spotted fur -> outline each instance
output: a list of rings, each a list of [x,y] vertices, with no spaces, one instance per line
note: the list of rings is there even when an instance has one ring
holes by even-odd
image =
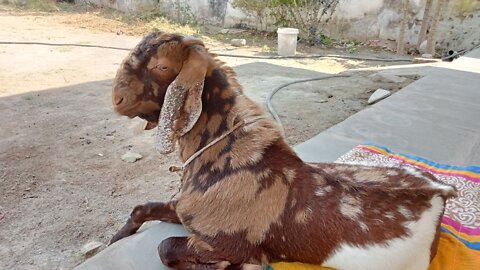
[[[192,82],[177,79],[187,68],[189,73],[185,78],[197,78],[202,71],[203,88],[198,99],[201,105],[201,113],[188,128],[183,135],[167,130],[166,136],[173,136],[178,145],[181,160],[185,161],[196,152],[243,121],[243,125],[203,152],[184,168],[180,199],[172,203],[137,206],[128,222],[112,241],[116,241],[135,232],[143,221],[154,219],[182,223],[193,235],[187,238],[177,237],[165,240],[159,247],[160,257],[166,265],[179,269],[216,269],[253,268],[277,261],[296,261],[348,269],[353,267],[347,262],[354,254],[362,254],[356,269],[406,269],[419,266],[421,270],[435,254],[440,220],[446,199],[455,193],[455,189],[437,181],[432,175],[410,168],[385,168],[354,165],[304,163],[286,142],[279,128],[260,107],[244,95],[233,70],[207,52],[200,41],[166,33],[158,32],[146,36],[120,66],[113,88],[113,104],[118,113],[132,117],[138,116],[148,121],[147,128],[155,127],[166,106],[164,102],[166,90],[173,85],[186,93],[178,94],[173,130],[185,119],[186,98]],[[417,250],[419,265],[413,265],[402,253]],[[379,253],[386,258],[401,253],[393,266],[379,259]],[[192,53],[204,55],[192,61]]]

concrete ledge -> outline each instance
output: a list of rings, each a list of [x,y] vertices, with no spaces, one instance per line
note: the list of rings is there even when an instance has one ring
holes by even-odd
[[[441,67],[433,68],[429,75],[409,85],[400,91],[354,115],[307,141],[294,147],[302,159],[311,162],[325,162],[332,161],[347,151],[359,144],[366,143],[373,143],[385,146],[396,151],[420,156],[436,162],[461,166],[480,165],[480,48],[451,63],[445,63]]]
[[[151,222],[145,224],[136,234],[118,241],[87,261],[75,268],[75,270],[136,270],[140,269],[145,270],[150,270],[169,269],[162,264],[157,252],[157,246],[166,238],[174,236],[187,236],[190,234],[180,225],[161,222]]]

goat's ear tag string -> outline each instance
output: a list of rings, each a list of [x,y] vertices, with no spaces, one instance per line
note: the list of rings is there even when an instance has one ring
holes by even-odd
[[[182,166],[177,166],[173,165],[169,167],[169,171],[172,172],[176,172],[183,171],[184,169],[184,167]]]
[[[184,162],[183,166],[179,166],[173,165],[169,167],[169,171],[172,172],[180,172],[184,170],[186,166],[199,156],[206,150],[215,144],[229,135],[242,126],[256,122],[258,120],[263,119],[263,117],[256,117],[248,121],[243,121],[245,120],[240,121],[236,124],[228,131],[215,139],[205,146],[193,154]]]
[[[177,166],[173,165],[169,167],[169,171],[173,173],[174,172],[176,172],[180,177],[180,184],[177,191],[174,192],[171,197],[170,200],[172,200],[180,193],[183,186],[183,166]]]
[[[179,189],[171,196],[171,200],[178,194],[180,193],[184,183],[183,182],[183,176],[184,168],[196,158],[200,155],[206,150],[233,132],[237,129],[245,124],[245,121],[241,120],[243,121],[238,122],[234,127],[227,132],[220,136],[215,139],[207,145],[198,151],[196,152],[191,156],[184,162],[183,166],[177,166],[173,165],[169,167],[169,171],[172,172],[176,172],[181,176]],[[257,120],[258,119],[255,119],[248,123],[250,123]]]
[[[183,186],[183,173],[186,166],[199,156],[206,150],[212,146],[232,133],[240,127],[249,124],[256,122],[256,121],[265,118],[263,117],[256,117],[246,122],[246,121],[243,120],[234,125],[230,130],[219,137],[218,137],[211,142],[210,143],[193,154],[184,162],[183,166],[179,166],[173,165],[169,167],[169,171],[172,172],[178,172],[181,177],[179,189],[172,195],[171,199],[173,199],[181,190]]]

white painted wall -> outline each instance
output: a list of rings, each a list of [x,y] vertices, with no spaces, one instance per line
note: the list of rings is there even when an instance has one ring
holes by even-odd
[[[119,10],[125,12],[131,12],[154,7],[157,2],[156,0],[75,0],[76,3],[88,3],[99,6],[104,6]]]
[[[353,38],[364,41],[370,39],[395,40],[397,39],[401,17],[401,0],[342,0],[339,5],[334,17],[330,24],[325,28],[326,34],[339,38]],[[439,24],[437,39],[438,44],[440,48],[458,50],[471,48],[476,44],[480,44],[480,0],[471,0],[472,5],[476,5],[476,9],[467,17],[459,16],[458,4],[463,0],[450,0],[448,4],[443,10],[443,17]],[[407,27],[405,40],[412,44],[416,44],[423,17],[423,11],[426,0],[410,0],[409,13],[408,12],[409,20]]]
[[[402,1],[398,0],[341,0],[334,17],[324,29],[324,33],[335,38],[357,39],[363,41],[373,39],[396,40],[398,35]],[[466,49],[480,43],[480,0],[449,0],[449,4],[444,10],[444,17],[439,25],[438,40],[439,45],[446,49]],[[165,2],[171,1],[176,2],[182,1],[190,6],[190,10],[202,21],[219,24],[225,27],[246,26],[253,27],[257,26],[255,18],[246,14],[239,10],[232,7],[231,0],[225,5],[217,5],[227,0],[159,0]],[[410,0],[409,15],[409,21],[406,32],[406,41],[415,44],[421,24],[425,0]],[[136,10],[142,7],[155,6],[158,0],[85,0],[90,2],[126,11]],[[469,1],[478,9],[466,17],[458,15],[458,5],[461,1]]]
[[[357,0],[344,0],[339,3],[337,7],[337,11],[335,15],[336,18],[345,19],[350,19],[361,18],[367,13],[373,13],[378,11],[382,8],[384,0],[371,0],[367,1]]]

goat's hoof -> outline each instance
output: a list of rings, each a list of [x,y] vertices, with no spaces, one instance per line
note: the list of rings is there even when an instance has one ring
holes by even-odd
[[[108,246],[109,246],[118,241],[122,239],[131,235],[131,234],[126,233],[122,231],[120,231],[114,235],[108,244]]]
[[[220,261],[222,262],[215,263],[216,269],[219,270],[223,270],[228,269],[226,268],[232,264],[228,261]]]
[[[261,265],[253,264],[242,264],[241,267],[242,270],[263,270],[263,267]]]
[[[227,270],[262,270],[264,269],[261,265],[255,264],[244,263],[242,264],[229,265],[226,269]]]
[[[120,237],[116,235],[114,235],[111,239],[109,243],[106,245],[108,246],[112,245],[114,243],[123,238],[124,237]]]

